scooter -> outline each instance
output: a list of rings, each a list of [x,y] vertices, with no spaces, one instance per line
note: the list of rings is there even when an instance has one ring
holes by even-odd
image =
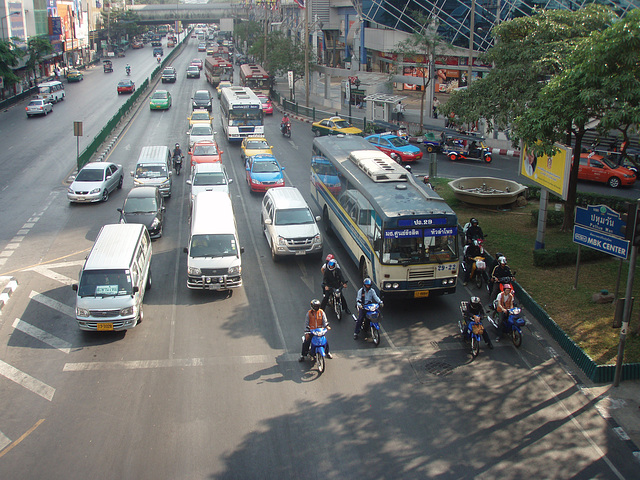
[[[183,155],[179,155],[181,156],[175,156],[173,159],[174,168],[176,172],[177,177],[178,176],[180,175],[180,171],[182,167],[183,159]]]
[[[480,347],[480,343],[484,329],[482,322],[482,318],[478,316],[473,316],[470,322],[467,321],[465,313],[467,311],[468,301],[461,301],[460,307],[462,318],[458,322],[459,330],[465,343],[469,343],[472,357],[475,358],[479,353]]]
[[[514,307],[508,310],[508,315],[506,320],[503,324],[502,329],[500,329],[500,325],[499,312],[497,312],[497,301],[494,301],[492,312],[488,316],[489,321],[498,332],[498,335],[508,334],[516,348],[520,348],[522,341],[522,328],[527,323],[522,313],[522,309],[519,307]]]
[[[316,363],[319,373],[322,374],[326,368],[326,347],[327,341],[325,336],[328,330],[327,328],[316,328],[318,329],[313,329],[308,333],[312,335],[309,353],[308,355],[311,357],[312,361]],[[305,342],[305,335],[302,336],[302,341]]]
[[[473,258],[475,266],[471,265],[471,271],[468,277],[471,282],[473,280],[477,288],[482,289],[483,281],[489,294],[490,293],[489,278],[487,273],[486,258],[482,239],[477,240],[481,253],[482,254]],[[466,275],[468,267],[467,261],[463,261],[461,265]],[[467,245],[465,246],[465,254],[466,252]]]
[[[361,306],[366,312],[362,330],[364,336],[370,336],[375,347],[379,346],[381,341],[380,330],[380,321],[381,317],[380,310],[380,305],[377,303],[372,303]],[[356,321],[357,318],[353,317]]]
[[[126,75],[129,76],[131,72],[131,71],[130,67],[126,67]]]
[[[331,288],[332,292],[330,294],[329,298],[328,303],[333,309],[335,313],[337,319],[339,322],[342,318],[343,312],[343,305],[342,286],[338,288]]]
[[[291,138],[291,123],[289,122],[286,123],[281,125],[281,129],[282,135],[288,138]]]

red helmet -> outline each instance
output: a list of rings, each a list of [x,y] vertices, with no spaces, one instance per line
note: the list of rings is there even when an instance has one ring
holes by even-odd
[[[334,259],[335,258],[333,254],[328,254],[326,257],[325,261],[328,263],[329,261]]]
[[[513,290],[512,285],[508,283],[503,285],[503,289],[506,290],[506,289]]]

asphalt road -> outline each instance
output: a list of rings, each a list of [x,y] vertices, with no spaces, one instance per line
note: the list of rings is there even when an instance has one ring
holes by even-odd
[[[113,193],[107,203],[71,206],[67,201],[65,180],[76,164],[72,122],[82,119],[89,139],[125,100],[114,91],[128,61],[138,84],[155,66],[148,47],[114,61],[116,73],[105,75],[100,67],[87,71],[83,83],[67,85],[67,100],[55,106],[53,115],[27,120],[21,104],[0,114],[0,131],[5,147],[0,151],[1,276],[14,276],[20,284],[0,315],[0,478],[98,479],[399,478],[634,478],[638,470],[629,450],[594,409],[559,362],[535,323],[526,329],[522,347],[517,350],[505,340],[473,361],[457,330],[459,302],[477,291],[460,286],[455,295],[410,302],[385,302],[381,347],[352,339],[353,322],[333,319],[329,339],[334,356],[321,378],[310,365],[298,363],[304,315],[310,299],[319,295],[321,279],[318,261],[295,259],[273,263],[259,224],[261,196],[248,193],[239,147],[219,137],[229,175],[234,179],[231,190],[242,246],[244,287],[229,294],[189,291],[186,287],[187,195],[186,174],[174,178],[174,194],[168,201],[164,236],[153,243],[153,287],[145,298],[145,322],[125,333],[101,334],[80,332],[73,317],[74,293],[70,287],[102,224],[118,222],[117,211],[133,182],[127,174],[123,190]],[[183,74],[195,51],[195,39],[175,61],[178,83],[165,85],[174,98],[170,111],[152,113],[144,100],[108,158],[131,172],[142,146],[186,144],[186,120],[193,91],[207,86],[205,80],[187,80]],[[266,120],[267,137],[285,168],[287,184],[297,186],[309,200],[309,166],[312,135],[308,124],[294,122],[292,139],[280,136],[278,116]],[[334,238],[328,238],[325,252],[335,253],[350,280],[346,298],[354,302],[357,270]],[[509,169],[511,159],[497,159],[491,167]],[[217,102],[214,127],[220,131]]]

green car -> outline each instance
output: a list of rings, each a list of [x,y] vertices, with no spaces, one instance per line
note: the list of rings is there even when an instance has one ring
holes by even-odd
[[[78,82],[83,80],[83,73],[76,69],[73,69],[68,71],[67,76],[67,81],[70,82]]]
[[[171,106],[172,102],[170,93],[165,90],[156,90],[151,97],[150,102],[150,110],[168,110]]]

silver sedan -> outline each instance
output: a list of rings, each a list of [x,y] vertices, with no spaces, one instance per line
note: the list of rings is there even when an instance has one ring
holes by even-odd
[[[68,189],[67,195],[69,202],[85,203],[102,201],[106,202],[109,198],[109,194],[116,189],[121,189],[123,182],[123,170],[121,165],[105,162],[93,162],[87,164],[81,169]]]

